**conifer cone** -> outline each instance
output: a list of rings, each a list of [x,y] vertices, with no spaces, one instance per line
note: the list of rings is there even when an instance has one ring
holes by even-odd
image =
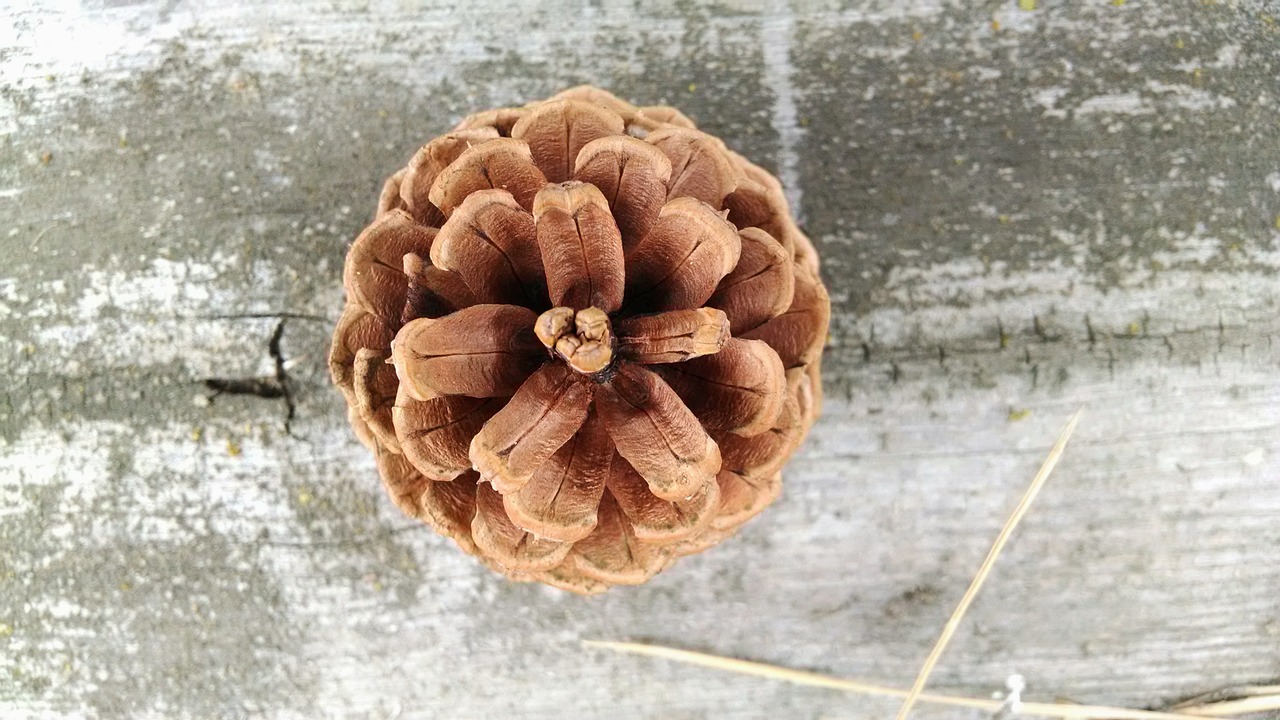
[[[375,220],[352,244],[343,273],[348,302],[334,334],[329,365],[357,435],[374,452],[385,489],[404,512],[425,522],[500,573],[584,593],[645,581],[683,555],[701,551],[727,537],[779,496],[781,470],[820,412],[819,362],[831,311],[813,246],[792,221],[779,182],[669,107],[637,107],[585,85],[528,106],[481,112],[426,145],[384,185]]]

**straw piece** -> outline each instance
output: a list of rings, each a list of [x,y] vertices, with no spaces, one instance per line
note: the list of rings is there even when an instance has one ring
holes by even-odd
[[[820,687],[864,695],[906,698],[910,691],[856,680],[843,679],[810,672],[661,646],[636,643],[585,640],[581,643],[586,647],[661,658],[682,663],[813,687]],[[1025,702],[1020,703],[1019,714],[1073,720],[1201,720],[1205,716],[1090,705]],[[1003,701],[926,693],[920,693],[916,699],[921,703],[977,709],[992,712],[998,711],[1004,705]]]
[[[1245,686],[1230,688],[1225,698],[1202,703],[1194,699],[1173,706],[1178,712],[1201,717],[1226,717],[1280,710],[1280,684],[1267,686]],[[1201,697],[1222,697],[1225,691],[1219,691]]]
[[[896,716],[897,720],[905,720],[925,686],[938,661],[957,630],[961,620],[973,602],[1013,532],[1027,512],[1041,489],[1051,474],[1075,429],[1083,410],[1078,410],[1070,419],[1017,506],[1001,530],[990,550],[957,607],[947,622],[938,640],[922,666],[912,686]]]

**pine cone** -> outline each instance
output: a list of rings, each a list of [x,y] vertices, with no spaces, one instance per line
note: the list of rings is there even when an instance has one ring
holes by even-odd
[[[682,555],[698,552],[725,538],[779,496],[781,470],[820,412],[819,362],[830,316],[813,246],[792,222],[779,182],[669,107],[635,107],[602,90],[581,86],[529,106],[480,112],[425,146],[385,184],[375,220],[351,246],[343,273],[348,303],[335,332],[329,364],[359,438],[374,451],[385,487],[403,511],[428,523],[498,572],[583,593],[643,582]]]

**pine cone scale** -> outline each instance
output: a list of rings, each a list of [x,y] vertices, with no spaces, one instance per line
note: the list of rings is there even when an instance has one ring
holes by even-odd
[[[768,430],[775,425],[785,400],[787,379],[779,355],[763,341],[731,338],[720,352],[661,367],[658,372],[708,431],[725,431],[749,437]]]
[[[398,324],[405,301],[407,285],[403,270],[403,258],[407,253],[428,253],[436,234],[436,230],[418,225],[406,212],[395,211],[383,216],[361,234],[348,253],[344,271],[344,284],[349,288],[356,303],[388,324]]]
[[[721,281],[712,297],[708,299],[707,305],[724,311],[729,318],[731,331],[734,336],[739,336],[786,312],[793,302],[795,282],[792,257],[778,241],[764,231],[752,226],[739,231],[741,246],[740,259],[734,270]]]
[[[736,228],[705,203],[690,197],[682,197],[667,203],[661,210],[658,221],[650,232],[626,257],[626,278],[625,303],[630,315],[702,307],[712,295],[723,277],[731,272],[741,255],[741,243]]]
[[[608,490],[631,525],[638,540],[657,545],[669,545],[692,537],[707,526],[715,515],[720,503],[720,491],[718,482],[708,482],[692,498],[677,500],[665,500],[653,494],[644,478],[620,456],[615,458],[607,483]]]
[[[401,315],[401,324],[420,318],[438,318],[473,305],[479,302],[459,274],[433,266],[416,254],[411,253],[404,256],[404,272],[407,282],[406,300]]]
[[[527,484],[519,490],[504,495],[504,508],[513,523],[539,536],[564,542],[575,542],[589,535],[596,525],[598,508],[616,454],[608,432],[596,414],[590,414],[577,434],[557,450],[550,460],[542,465]]]
[[[537,241],[552,305],[582,309],[595,306],[606,313],[615,312],[621,306],[623,295],[623,256],[620,235],[605,198],[595,186],[576,182],[559,185],[547,185],[535,196],[533,214],[537,229]]]
[[[597,139],[583,147],[575,161],[574,180],[596,186],[606,198],[621,234],[624,254],[648,234],[666,201],[667,187],[671,172],[670,160],[657,147],[638,139],[620,135]]]
[[[730,337],[728,316],[721,310],[706,307],[693,310],[678,310],[622,319],[615,325],[620,355],[640,364],[675,363],[719,352]]]
[[[483,479],[504,493],[517,491],[525,485],[536,470],[581,428],[589,411],[594,392],[592,384],[584,382],[561,364],[548,363],[532,374],[505,405],[471,441],[469,453],[473,464]]]
[[[478,483],[476,495],[477,500],[476,511],[471,528],[474,541],[482,552],[503,567],[520,572],[535,572],[549,570],[562,562],[573,547],[573,543],[558,541],[540,537],[514,524],[506,513],[502,496],[491,484]]]
[[[719,449],[696,417],[670,387],[655,373],[636,365],[623,365],[610,384],[602,386],[598,394],[596,406],[609,430],[620,455],[644,477],[653,493],[664,500],[683,500],[692,497],[713,477],[721,462]]]
[[[537,249],[537,230],[532,216],[505,190],[486,189],[473,192],[456,208],[444,224],[431,247],[430,261],[439,268],[457,273],[479,302],[544,307],[546,302],[546,279],[541,256]]]
[[[403,454],[423,475],[433,480],[448,481],[467,471],[471,465],[466,444],[499,409],[504,398],[471,398],[463,396],[448,396],[419,401],[409,397],[402,382],[392,410],[392,416],[397,438]]]
[[[527,308],[512,305],[476,304],[436,319],[418,318],[404,325],[391,343],[395,371],[410,396],[420,401],[450,394],[477,398],[510,397],[543,361],[542,347],[532,331],[536,316]]]
[[[435,177],[428,194],[430,202],[439,209],[446,219],[474,192],[493,189],[500,189],[509,192],[520,206],[531,211],[534,196],[546,183],[546,178],[533,163],[530,147],[523,142],[512,138],[498,138],[481,144],[470,146]]]
[[[561,183],[571,178],[575,159],[584,146],[597,139],[620,135],[624,130],[624,123],[616,113],[585,102],[565,99],[545,102],[523,116],[512,126],[511,137],[527,143],[534,162],[550,183]]]

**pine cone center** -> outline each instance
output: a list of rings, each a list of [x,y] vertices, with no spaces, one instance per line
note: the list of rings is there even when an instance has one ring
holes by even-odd
[[[599,378],[610,368],[613,359],[614,339],[608,314],[596,307],[592,306],[576,312],[570,307],[555,307],[541,314],[535,323],[534,330],[539,340],[578,373]]]

